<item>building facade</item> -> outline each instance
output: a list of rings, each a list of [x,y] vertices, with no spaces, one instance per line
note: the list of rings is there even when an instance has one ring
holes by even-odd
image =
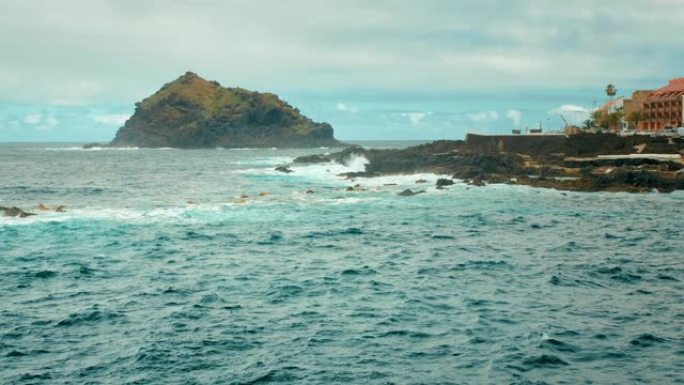
[[[642,119],[642,106],[644,103],[653,92],[653,90],[638,90],[633,92],[631,99],[625,99],[623,104],[624,112],[624,119],[626,123],[626,128],[630,130],[636,130],[638,124]]]
[[[653,91],[642,101],[637,127],[641,131],[651,131],[656,132],[672,128],[684,127],[684,77],[670,80],[668,85],[659,89]]]

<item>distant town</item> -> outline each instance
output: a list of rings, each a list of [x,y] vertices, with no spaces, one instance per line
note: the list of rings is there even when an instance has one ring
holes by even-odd
[[[664,136],[679,136],[684,137],[684,76],[670,80],[667,85],[654,90],[637,90],[632,93],[631,98],[622,96],[616,97],[618,89],[612,84],[608,84],[605,91],[609,100],[601,106],[590,111],[590,117],[578,125],[568,123],[567,117],[560,116],[566,125],[562,131],[555,131],[544,132],[542,126],[536,127],[527,127],[524,131],[520,129],[513,129],[511,134],[518,135],[522,134],[539,135],[571,135],[583,133],[614,133],[622,136],[637,135]]]

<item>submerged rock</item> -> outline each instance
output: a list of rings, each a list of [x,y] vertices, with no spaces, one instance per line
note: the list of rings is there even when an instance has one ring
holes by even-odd
[[[171,147],[180,148],[297,147],[344,146],[332,136],[333,128],[327,123],[314,122],[274,94],[254,92],[239,88],[226,88],[215,82],[205,80],[193,72],[188,73],[165,85],[153,95],[136,104],[135,112],[118,131],[110,146],[121,147]]]
[[[420,194],[425,193],[425,190],[413,191],[410,189],[406,189],[397,194],[400,196],[406,197],[413,196]]]
[[[361,184],[356,184],[356,185],[348,187],[346,190],[346,191],[355,192],[361,192],[367,190],[360,185]]]

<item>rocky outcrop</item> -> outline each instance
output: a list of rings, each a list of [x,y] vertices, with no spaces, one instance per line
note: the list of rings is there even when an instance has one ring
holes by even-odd
[[[333,128],[327,123],[317,123],[301,114],[298,109],[291,106],[273,94],[254,92],[239,88],[226,88],[214,81],[207,81],[190,71],[176,80],[165,85],[153,95],[136,104],[135,112],[118,131],[110,145],[120,147],[170,147],[181,148],[296,147],[343,146],[333,136]]]
[[[311,155],[294,159],[297,163],[341,162],[353,156],[365,156],[369,161],[364,172],[347,173],[348,177],[366,177],[391,174],[405,174],[423,172],[451,175],[474,186],[484,186],[491,183],[512,183],[540,187],[579,191],[616,191],[643,192],[655,190],[662,192],[684,189],[684,160],[675,155],[684,149],[684,140],[641,137],[622,138],[615,135],[578,135],[574,137],[543,137],[521,136],[509,143],[498,145],[487,138],[479,137],[472,143],[460,141],[438,141],[405,149],[383,150],[370,150],[358,147],[351,147],[339,152],[327,155]],[[674,155],[655,157],[645,155],[641,157],[620,157],[635,151],[635,145],[642,151],[660,151],[664,154]],[[505,150],[507,145],[521,152],[510,152]],[[604,151],[615,157],[598,157]],[[435,187],[442,188],[449,182],[440,182]],[[548,140],[549,148],[538,148]]]

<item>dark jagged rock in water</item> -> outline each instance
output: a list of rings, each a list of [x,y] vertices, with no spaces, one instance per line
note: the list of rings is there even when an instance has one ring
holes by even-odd
[[[346,191],[355,192],[361,192],[365,191],[365,187],[364,189],[360,184],[355,184],[357,185],[351,186],[346,188]]]
[[[444,188],[445,186],[449,186],[454,184],[455,183],[453,180],[444,178],[441,178],[436,181],[436,187],[439,188]]]
[[[327,123],[317,123],[302,115],[299,111],[273,94],[254,92],[239,88],[223,88],[219,83],[205,80],[190,71],[176,80],[165,85],[153,95],[136,104],[136,111],[119,130],[110,145],[118,147],[170,147],[181,148],[294,147],[344,146],[332,136],[334,129]]]
[[[88,143],[86,144],[81,148],[86,149],[91,149],[96,148],[105,147],[107,146],[100,143],[92,142],[94,143]]]
[[[406,197],[413,196],[420,194],[425,193],[425,190],[413,191],[409,189],[407,189],[402,191],[397,195]]]
[[[0,206],[0,210],[3,214],[3,216],[12,217],[16,217],[23,218],[36,215],[37,214],[27,212],[17,207],[6,207]]]
[[[289,168],[290,167],[284,166],[279,166],[275,168],[275,171],[277,171],[285,173],[291,173],[294,171]]]
[[[330,160],[331,159],[327,156],[322,154],[313,154],[315,155],[301,156],[296,158],[295,161],[297,163],[310,163],[312,164],[329,162]]]

